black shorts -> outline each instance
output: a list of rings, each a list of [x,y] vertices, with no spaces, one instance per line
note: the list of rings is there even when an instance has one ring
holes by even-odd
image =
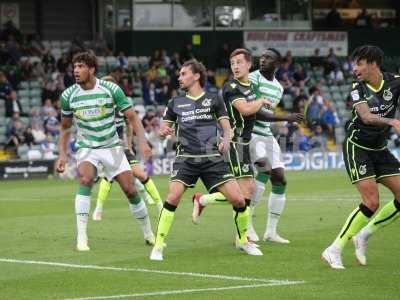
[[[124,152],[127,159],[130,165],[132,166],[140,164],[140,162],[141,161],[137,160],[136,153],[130,150],[126,149],[125,148]]]
[[[188,187],[194,187],[198,179],[200,178],[207,189],[211,193],[215,191],[217,187],[226,182],[234,179],[234,175],[231,172],[228,163],[224,161],[223,156],[219,157],[208,157],[200,158],[178,157],[175,159],[171,173],[171,181],[177,181],[182,183]]]
[[[236,143],[231,142],[230,147],[229,157],[231,172],[234,174],[235,178],[250,177],[254,177],[254,173],[252,167],[250,156],[250,144],[246,144]]]
[[[346,139],[343,144],[343,157],[346,169],[352,183],[354,183],[369,178],[373,178],[377,181],[384,177],[395,176],[400,175],[400,163],[388,149],[378,150],[368,150],[355,145]]]

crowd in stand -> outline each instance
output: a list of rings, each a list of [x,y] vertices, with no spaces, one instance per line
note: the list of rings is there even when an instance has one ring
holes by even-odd
[[[74,83],[73,70],[71,63],[72,56],[77,52],[86,49],[78,39],[73,40],[68,50],[56,58],[37,36],[24,36],[11,25],[0,33],[0,65],[16,66],[10,71],[0,72],[0,101],[5,101],[5,117],[9,118],[7,133],[7,147],[17,147],[22,144],[33,145],[40,145],[44,150],[55,149],[59,134],[60,112],[60,93]],[[310,77],[301,63],[297,63],[289,51],[284,57],[276,76],[284,88],[284,94],[291,97],[292,107],[285,107],[286,103],[282,101],[279,113],[291,111],[305,113],[307,117],[306,126],[283,124],[276,125],[276,134],[287,151],[308,151],[312,149],[326,150],[328,140],[335,140],[335,127],[340,123],[333,103],[325,98],[318,83],[310,84]],[[134,99],[141,97],[145,110],[141,112],[146,133],[156,155],[166,155],[167,142],[160,140],[158,134],[162,111],[168,100],[177,94],[179,69],[184,60],[194,57],[192,45],[186,45],[181,52],[175,52],[170,57],[165,49],[155,51],[148,61],[148,67],[144,69],[131,65],[127,56],[122,51],[116,56],[118,64],[111,69],[111,75],[116,79],[126,95]],[[351,64],[347,60],[342,66],[332,49],[327,56],[321,56],[316,48],[314,56],[309,59],[312,68],[321,70],[326,81],[332,84],[342,84],[346,75],[351,73]],[[34,107],[29,111],[20,104],[17,92],[20,81],[38,81],[41,89],[41,107]],[[112,55],[102,38],[98,38],[89,46],[98,55]],[[218,92],[215,72],[209,69],[206,90]],[[224,45],[221,54],[230,52],[229,45]],[[31,60],[32,55],[39,59]],[[227,77],[230,70],[226,69]],[[171,150],[174,145],[169,145]]]

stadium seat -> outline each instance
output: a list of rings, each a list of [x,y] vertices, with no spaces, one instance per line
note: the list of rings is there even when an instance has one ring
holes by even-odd
[[[28,159],[27,154],[29,150],[29,147],[26,145],[20,145],[19,147],[18,145],[17,151],[17,155],[22,159]]]
[[[32,64],[37,63],[41,63],[41,61],[42,61],[40,57],[36,56],[31,56],[29,59],[30,63]]]
[[[18,90],[17,93],[18,97],[21,98],[25,97],[29,97],[30,91],[27,89],[20,89],[22,90]]]
[[[68,50],[71,46],[71,41],[67,40],[63,40],[65,41],[61,41],[61,48],[66,49]]]
[[[133,99],[132,99],[135,106],[139,104],[143,104],[143,100],[142,97],[133,97]]]
[[[0,136],[5,135],[7,130],[7,126],[4,125],[0,125]]]
[[[0,135],[0,144],[5,144],[7,140],[6,136],[4,135]]]
[[[34,88],[36,89],[31,89],[30,92],[30,97],[32,98],[41,97],[42,93],[42,90],[38,88]]]
[[[332,98],[333,100],[339,102],[343,102],[344,104],[344,98],[340,92],[336,92],[332,94]]]
[[[106,65],[106,61],[104,56],[99,56],[97,57],[98,65],[100,66],[104,66]]]
[[[119,63],[116,57],[112,56],[107,56],[105,59],[108,66],[111,67],[115,67],[119,66]]]
[[[19,88],[22,89],[28,89],[29,87],[29,82],[27,81],[21,81],[19,85]]]
[[[30,106],[33,107],[38,107],[42,106],[42,100],[39,98],[31,98],[30,101]]]
[[[30,104],[29,98],[19,98],[19,101],[21,105],[23,110],[26,110],[27,106],[28,108]]]
[[[339,86],[335,85],[330,85],[330,91],[333,92],[339,92],[340,88],[339,90]]]
[[[52,48],[61,48],[61,42],[57,40],[54,40],[50,42]]]
[[[30,81],[29,84],[31,88],[39,88],[41,87],[41,83],[38,81]]]

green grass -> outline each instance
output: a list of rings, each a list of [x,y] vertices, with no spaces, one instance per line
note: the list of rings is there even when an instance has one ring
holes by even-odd
[[[177,294],[146,297],[157,299],[361,299],[397,299],[400,294],[398,281],[400,274],[399,246],[399,222],[378,232],[370,241],[368,252],[368,266],[362,267],[356,263],[351,242],[345,250],[343,259],[347,268],[343,271],[332,270],[320,261],[320,253],[334,238],[347,216],[359,202],[359,197],[355,189],[349,183],[343,172],[291,172],[287,175],[289,184],[287,205],[279,226],[281,235],[291,240],[291,245],[279,245],[268,243],[260,243],[264,257],[249,257],[235,250],[232,243],[234,233],[231,218],[232,212],[229,207],[221,205],[207,208],[199,226],[191,224],[191,189],[186,193],[176,213],[176,220],[168,237],[164,262],[151,262],[148,258],[151,248],[144,245],[143,238],[135,220],[131,217],[126,201],[118,187],[114,185],[110,200],[106,206],[103,222],[89,222],[90,253],[79,253],[74,250],[75,238],[74,195],[77,185],[75,181],[39,180],[0,182],[0,259],[9,258],[20,260],[42,261],[86,265],[92,265],[225,275],[266,279],[304,281],[304,284],[215,291],[201,291],[188,294]],[[0,299],[60,299],[144,293],[163,291],[211,288],[260,283],[254,282],[128,271],[81,269],[44,265],[20,264],[0,261]],[[254,222],[258,232],[261,236],[265,225],[266,207],[265,200],[258,208]],[[167,178],[158,176],[155,180],[162,195],[166,195],[168,184]],[[392,199],[391,194],[382,188],[381,194],[382,204]],[[154,228],[156,224],[156,210],[154,206],[149,206]],[[204,190],[200,183],[198,189]]]

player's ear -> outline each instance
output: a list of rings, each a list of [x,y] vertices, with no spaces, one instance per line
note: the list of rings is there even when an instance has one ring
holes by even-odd
[[[195,73],[194,75],[195,81],[199,81],[200,79],[200,74],[199,73]]]

